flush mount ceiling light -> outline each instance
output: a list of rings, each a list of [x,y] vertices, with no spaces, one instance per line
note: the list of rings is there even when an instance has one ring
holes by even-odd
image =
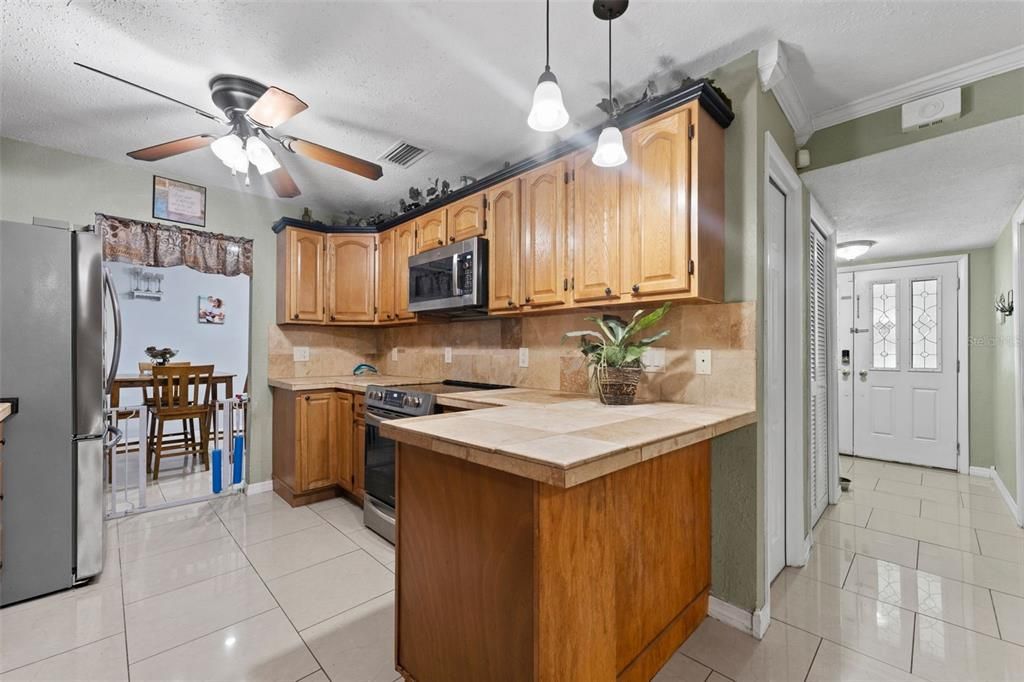
[[[622,133],[615,124],[615,114],[612,90],[612,42],[611,27],[612,21],[622,15],[628,7],[628,0],[596,0],[593,4],[593,12],[598,18],[608,22],[608,86],[609,90],[608,99],[611,116],[609,124],[605,126],[599,137],[597,147],[592,158],[594,164],[601,167],[612,167],[620,165],[626,162],[628,157],[624,148]]]
[[[532,129],[543,132],[553,132],[565,126],[569,119],[569,115],[564,105],[561,92],[554,74],[550,69],[550,32],[549,28],[550,20],[550,0],[546,1],[546,18],[545,22],[546,30],[546,50],[545,69],[539,78],[534,94],[532,106],[527,119],[528,124]]]
[[[853,260],[863,255],[878,242],[871,240],[855,240],[837,244],[836,249],[836,256],[841,259],[846,261]]]

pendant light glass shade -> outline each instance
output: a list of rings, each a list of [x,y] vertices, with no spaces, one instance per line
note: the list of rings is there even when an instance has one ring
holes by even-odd
[[[564,105],[561,92],[555,76],[551,71],[546,69],[539,79],[534,93],[532,107],[528,117],[528,124],[532,129],[543,132],[550,132],[558,130],[565,126],[569,120],[569,115]]]
[[[602,131],[599,137],[597,147],[591,160],[598,167],[611,167],[618,166],[626,162],[628,157],[625,150],[621,131],[616,126],[607,126]]]
[[[211,151],[228,167],[235,171],[244,173],[248,170],[249,160],[243,147],[243,143],[241,139],[237,134],[232,133],[216,140],[210,145]]]
[[[250,136],[246,142],[245,151],[249,162],[256,166],[259,173],[262,175],[280,168],[280,164],[275,157],[268,146],[256,136]]]

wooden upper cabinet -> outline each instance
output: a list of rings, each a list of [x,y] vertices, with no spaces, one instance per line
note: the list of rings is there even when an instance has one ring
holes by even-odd
[[[416,219],[415,223],[416,241],[416,252],[421,253],[443,245],[447,242],[448,227],[447,216],[448,208],[440,208]]]
[[[623,248],[622,289],[625,296],[634,298],[655,295],[686,293],[691,290],[691,142],[690,138],[691,108],[685,107],[658,117],[626,131],[629,160],[624,171],[624,217],[622,235]]]
[[[487,204],[486,215],[489,232],[488,236],[489,264],[488,270],[489,280],[489,295],[488,308],[492,311],[505,311],[518,309],[520,301],[519,281],[520,261],[520,180],[516,178],[495,186],[487,190]]]
[[[568,230],[566,193],[568,164],[565,160],[559,160],[522,175],[522,195],[520,277],[523,304],[530,306],[552,306],[566,303],[568,296],[568,279],[566,263]]]
[[[481,192],[456,202],[448,207],[448,242],[455,242],[474,237],[483,235],[485,231],[485,194]]]
[[[572,191],[573,198],[572,285],[573,297],[576,302],[593,301],[616,301],[620,295],[620,189],[621,167],[605,168],[594,165],[591,160],[593,149],[587,149],[574,155]]]
[[[328,236],[328,272],[327,305],[329,322],[371,322],[375,321],[376,256],[375,251],[376,239],[374,235],[334,234]]]
[[[396,243],[394,230],[389,230],[378,234],[378,259],[377,320],[383,322],[396,319],[396,299],[395,295],[396,273]]]
[[[338,414],[336,394],[332,390],[327,392],[298,394],[296,398],[297,430],[297,456],[296,461],[298,493],[335,484],[338,479]]]
[[[408,258],[416,253],[415,232],[415,223],[411,221],[394,228],[395,240],[395,308],[396,318],[400,320],[410,320],[416,318],[416,314],[409,311],[409,277]]]
[[[278,251],[278,274],[285,288],[279,292],[278,311],[278,323],[293,322],[322,322],[324,318],[324,290],[325,272],[324,251],[325,237],[322,233],[290,227],[280,236],[284,241],[284,248]]]

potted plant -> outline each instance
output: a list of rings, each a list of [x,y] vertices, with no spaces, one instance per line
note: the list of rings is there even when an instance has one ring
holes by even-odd
[[[671,305],[666,303],[646,316],[643,310],[638,310],[629,323],[619,317],[611,315],[584,318],[597,324],[599,333],[591,330],[567,332],[562,339],[578,337],[581,351],[587,359],[588,364],[593,367],[602,403],[612,405],[625,405],[634,403],[638,384],[642,375],[643,367],[641,360],[644,350],[669,333],[668,329],[641,339],[636,338],[640,333],[661,321]]]

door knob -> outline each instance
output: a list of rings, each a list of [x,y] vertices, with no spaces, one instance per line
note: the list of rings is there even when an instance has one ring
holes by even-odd
[[[851,374],[851,370],[847,368],[845,368],[841,370],[841,372],[842,376],[847,377]]]
[[[860,370],[858,373],[859,375],[862,379],[867,377],[869,371],[865,370]]]

